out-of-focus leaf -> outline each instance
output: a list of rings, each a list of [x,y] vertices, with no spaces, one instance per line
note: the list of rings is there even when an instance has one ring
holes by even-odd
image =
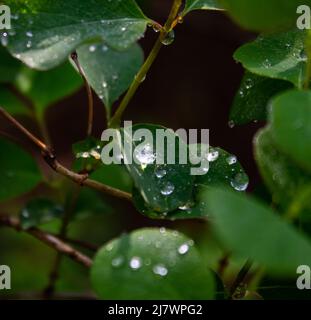
[[[183,13],[183,15],[185,15],[194,10],[223,10],[223,8],[219,2],[218,0],[187,0],[185,6]]]
[[[93,287],[99,297],[103,299],[143,299],[147,300],[158,299],[212,299],[215,294],[215,282],[212,273],[203,265],[202,260],[192,240],[181,234],[175,231],[167,230],[163,229],[143,229],[135,231],[128,235],[123,236],[110,242],[99,251],[96,256],[91,271],[91,279]]]
[[[7,200],[21,195],[33,189],[41,180],[41,175],[35,162],[33,158],[26,152],[18,146],[10,142],[0,139],[0,151],[1,149],[0,158],[0,201]]]

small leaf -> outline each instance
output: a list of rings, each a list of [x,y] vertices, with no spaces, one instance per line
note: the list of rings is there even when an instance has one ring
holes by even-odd
[[[270,273],[279,276],[287,276],[295,278],[298,265],[311,265],[311,244],[304,236],[296,231],[292,226],[281,220],[279,216],[269,208],[253,199],[249,198],[242,194],[230,192],[226,190],[215,189],[208,192],[206,196],[206,201],[212,213],[213,220],[217,233],[228,249],[245,258],[249,258],[258,263]]]
[[[296,29],[291,31],[276,34],[261,36],[256,40],[241,47],[235,52],[234,57],[237,61],[241,62],[246,69],[251,72],[258,75],[270,78],[284,80],[288,81],[294,84],[296,87],[301,88],[305,77],[305,73],[307,57],[304,50],[305,32]]]
[[[82,46],[77,50],[79,62],[84,70],[86,77],[88,81],[105,105],[109,115],[113,103],[118,99],[120,95],[124,93],[134,79],[135,76],[143,62],[143,52],[139,45],[135,44],[128,49],[123,51],[116,51],[110,48],[105,43],[98,43],[96,44],[87,44]]]
[[[234,19],[237,22],[244,28],[255,31],[272,31],[284,29],[288,29],[295,26],[298,17],[297,12],[298,5],[307,5],[311,6],[311,0],[291,0],[287,1],[281,0],[270,0],[266,1],[262,0],[220,0],[220,2],[228,12]]]
[[[271,114],[271,131],[276,145],[292,159],[311,173],[311,95],[311,91],[298,91],[292,90],[279,96],[272,101]]]
[[[62,216],[64,212],[64,208],[60,205],[48,199],[36,199],[29,202],[23,209],[20,214],[20,219],[21,225],[23,229],[27,229],[41,225],[51,221]]]
[[[288,156],[278,150],[271,133],[271,129],[266,128],[257,135],[255,139],[255,154],[257,163],[261,172],[261,174],[266,184],[273,196],[274,202],[280,204],[286,209],[298,195],[300,190],[303,190],[306,186],[311,184],[311,176],[298,167]]]
[[[231,109],[230,120],[235,124],[240,125],[248,123],[252,121],[263,120],[263,121],[267,119],[267,111],[268,103],[272,97],[281,92],[292,88],[292,86],[289,82],[281,80],[272,79],[256,75],[246,71],[239,89],[236,95]]]
[[[41,175],[35,162],[31,156],[26,152],[16,145],[7,141],[0,139],[0,148],[1,152],[0,159],[0,201],[7,200],[21,195],[32,190],[41,180]]]
[[[185,6],[183,13],[183,15],[185,15],[194,10],[223,10],[223,8],[219,2],[218,0],[187,0]]]
[[[144,15],[137,5],[134,0],[111,1],[109,0],[92,0],[88,1],[72,0],[68,0],[64,1],[60,0],[31,0],[33,1],[23,0],[18,1],[12,0],[7,0],[6,4],[10,6],[13,14],[18,15],[18,19],[12,21],[12,25],[15,35],[8,38],[8,48],[12,54],[32,68],[43,70],[51,69],[65,61],[70,54],[82,44],[92,40],[105,41],[107,45],[118,50],[122,50],[126,49],[138,40],[144,33],[146,26],[149,21]]]
[[[213,299],[215,292],[215,283],[213,275],[204,265],[203,261],[192,240],[181,234],[176,231],[172,231],[162,228],[160,229],[143,229],[135,231],[128,235],[123,236],[110,242],[99,251],[96,256],[91,271],[91,279],[93,287],[100,299],[106,299],[117,300],[130,299],[136,300],[142,299],[146,300],[189,299]]]
[[[15,84],[20,91],[32,101],[40,117],[42,116],[46,108],[51,105],[72,94],[80,88],[83,82],[79,76],[74,70],[68,62],[50,71],[45,72],[32,70],[24,66],[17,77]]]

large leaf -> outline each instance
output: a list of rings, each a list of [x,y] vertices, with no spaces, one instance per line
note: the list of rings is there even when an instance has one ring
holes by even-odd
[[[261,131],[255,138],[255,154],[257,163],[266,184],[273,196],[274,202],[280,204],[285,208],[288,207],[301,191],[307,186],[311,184],[311,175],[309,175],[301,169],[287,156],[283,153],[279,151],[275,143],[270,129],[268,128]]]
[[[245,28],[256,31],[272,31],[282,29],[287,29],[295,26],[298,17],[297,10],[298,6],[303,5],[307,5],[311,6],[311,0],[220,0],[220,2],[229,13],[239,24]]]
[[[281,80],[267,78],[256,75],[249,72],[246,72],[241,83],[239,90],[236,95],[230,113],[230,120],[232,123],[240,125],[259,120],[267,120],[267,115],[268,103],[272,97],[281,92],[293,87],[289,82]]]
[[[4,2],[10,6],[13,14],[19,16],[12,23],[15,35],[9,37],[8,47],[12,54],[33,68],[44,70],[52,68],[65,61],[70,53],[74,51],[78,46],[90,40],[104,40],[106,44],[116,49],[121,50],[128,48],[142,36],[149,20],[146,18],[133,0],[109,1],[111,0],[91,0],[87,1],[73,0],[68,0],[64,1],[60,0],[34,0],[30,1],[26,0],[7,0]]]
[[[271,114],[271,126],[272,132],[276,145],[283,151],[304,168],[311,172],[311,95],[311,91],[297,91],[293,90],[279,96],[272,101]]]
[[[33,189],[41,180],[41,176],[36,164],[32,157],[18,146],[4,140],[0,139],[0,151],[1,149],[0,158],[0,201],[7,200],[21,195]]]
[[[205,266],[197,250],[190,239],[183,235],[175,231],[162,229],[143,229],[121,237],[110,242],[99,251],[96,256],[91,271],[91,279],[93,287],[100,298],[105,299],[135,299],[154,300],[159,299],[163,300],[170,299],[212,299],[214,296],[214,279],[212,274]]]
[[[234,57],[237,61],[241,62],[246,69],[255,74],[271,78],[285,80],[292,82],[297,87],[302,87],[305,77],[305,73],[307,57],[304,50],[305,34],[304,32],[297,29],[290,31],[276,34],[261,36],[253,42],[244,45],[235,52]]]
[[[128,126],[126,130],[122,130],[123,141],[128,145],[132,145],[133,151],[132,155],[133,159],[132,164],[126,164],[129,173],[133,179],[136,187],[134,192],[138,191],[148,208],[160,214],[166,213],[186,204],[192,199],[192,195],[194,184],[194,176],[191,176],[191,164],[187,163],[188,151],[187,145],[181,139],[174,131],[157,125],[146,124],[140,124],[132,127],[133,134],[131,137]],[[168,137],[164,145],[163,151],[158,149],[157,144],[161,142],[157,140],[157,130],[166,131]],[[135,140],[135,132],[141,129],[146,129],[150,132],[152,141],[145,137],[140,140]],[[186,152],[186,164],[180,164],[180,151],[182,147]],[[168,160],[169,154],[173,156],[173,151],[175,151],[174,164],[170,164]],[[159,159],[163,159],[163,164],[159,164]]]
[[[207,195],[207,202],[212,214],[215,227],[220,237],[229,250],[231,250],[245,258],[249,258],[254,261],[265,267],[267,271],[275,275],[282,276],[296,277],[296,270],[299,265],[311,265],[311,244],[303,235],[298,233],[294,228],[283,221],[277,214],[267,207],[253,199],[249,198],[244,195],[231,192],[224,190],[216,189],[211,191]]]
[[[69,62],[68,62],[52,70],[44,72],[42,71],[36,71],[23,66],[23,68],[18,75],[16,81],[16,85],[19,90],[32,101],[37,111],[38,115],[42,115],[47,107],[56,102],[73,93],[80,88],[83,82],[78,74],[73,69]]]
[[[223,8],[220,4],[218,0],[187,0],[185,6],[183,13],[183,15],[185,15],[190,12],[194,10],[222,10]]]
[[[205,175],[196,176],[195,180],[194,197],[176,210],[160,215],[146,206],[143,198],[134,189],[133,196],[136,206],[140,212],[152,218],[163,218],[171,220],[182,219],[207,218],[209,215],[206,205],[205,195],[208,191],[210,187],[221,186],[230,187],[237,191],[246,191],[249,181],[248,177],[238,160],[237,157],[220,148],[210,148],[207,156],[209,160],[209,168]]]
[[[135,76],[143,62],[143,53],[139,45],[135,45],[124,51],[117,51],[110,48],[102,42],[97,44],[90,44],[84,45],[78,49],[78,59],[86,75],[88,81],[105,105],[109,114],[110,112],[112,104],[118,99],[120,95],[124,93],[134,79]]]

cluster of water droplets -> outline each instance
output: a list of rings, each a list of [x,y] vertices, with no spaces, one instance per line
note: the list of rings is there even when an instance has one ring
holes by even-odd
[[[101,158],[101,147],[102,146],[98,145],[97,146],[87,151],[78,152],[76,155],[77,160],[78,159],[82,158],[83,159],[88,159],[92,158],[98,160],[102,159]]]

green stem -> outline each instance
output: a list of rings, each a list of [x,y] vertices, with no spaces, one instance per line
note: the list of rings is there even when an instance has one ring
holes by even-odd
[[[163,45],[162,42],[166,38],[168,34],[173,28],[174,22],[178,16],[179,10],[182,4],[182,0],[174,0],[168,19],[163,28],[161,29],[160,34],[154,46],[145,62],[134,79],[128,91],[121,102],[119,107],[111,119],[109,123],[109,127],[114,128],[120,127],[121,120],[122,116],[128,105],[131,100],[139,87],[145,78],[149,70],[150,69],[159,53],[159,52]]]

